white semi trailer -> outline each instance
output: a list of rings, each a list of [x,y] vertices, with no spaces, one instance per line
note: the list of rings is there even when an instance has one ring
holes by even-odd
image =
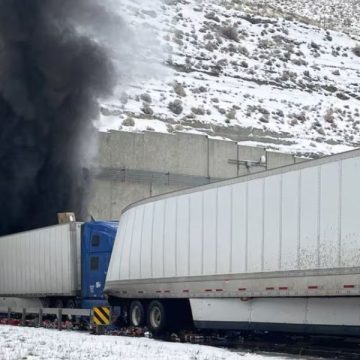
[[[80,293],[80,255],[81,223],[73,223],[51,226],[0,237],[0,296],[6,300],[17,304],[19,299],[40,299],[64,297],[72,297]]]
[[[182,310],[191,309],[192,318],[197,328],[249,330],[253,329],[283,331],[360,335],[360,149],[345,153],[216,183],[188,190],[171,193],[133,204],[123,212],[109,267],[105,289],[112,302],[128,303],[131,324],[137,325],[146,322],[153,331],[161,331],[174,311],[172,304],[183,305]]]

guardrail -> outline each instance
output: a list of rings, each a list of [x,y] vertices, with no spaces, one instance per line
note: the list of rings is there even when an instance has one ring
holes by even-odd
[[[7,318],[10,319],[12,314],[21,314],[21,319],[20,323],[22,327],[26,325],[26,315],[38,315],[38,327],[43,327],[43,315],[55,315],[57,318],[57,326],[58,330],[62,330],[62,315],[77,316],[84,316],[92,318],[92,309],[73,309],[51,308],[18,308],[4,307],[0,307],[0,313],[7,314]]]

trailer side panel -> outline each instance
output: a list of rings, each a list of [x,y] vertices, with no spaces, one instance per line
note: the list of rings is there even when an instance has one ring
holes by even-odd
[[[173,297],[197,295],[221,297],[228,296],[318,296],[359,295],[360,241],[360,151],[355,151],[341,156],[337,156],[222,182],[145,201],[127,209],[120,219],[125,230],[118,233],[115,247],[110,264],[105,290],[119,297],[118,290],[127,290],[127,296],[139,296],[138,292],[132,293],[132,284],[142,284],[141,297],[151,297],[162,293],[165,287],[173,289]],[[131,272],[129,258],[141,259],[131,262]],[[199,281],[204,283],[203,291],[199,285]]]
[[[0,296],[25,297],[31,297],[54,296],[58,295],[65,296],[75,295],[80,290],[79,273],[79,257],[77,253],[80,247],[80,233],[79,229],[81,225],[76,223],[58,225],[6,236],[0,238]]]

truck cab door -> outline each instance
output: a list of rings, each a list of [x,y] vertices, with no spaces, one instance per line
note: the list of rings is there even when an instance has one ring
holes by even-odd
[[[96,228],[94,224],[86,226],[86,223],[82,233],[82,285],[81,293],[83,308],[90,308],[93,306],[102,305],[106,302],[103,292],[110,259],[115,236],[116,232],[109,232],[101,229],[100,227]]]
[[[88,276],[87,280],[88,284],[88,297],[103,298],[103,291],[105,279],[106,277],[109,260],[108,261],[109,256],[105,253],[95,252],[88,255],[88,259],[87,263],[88,269]]]

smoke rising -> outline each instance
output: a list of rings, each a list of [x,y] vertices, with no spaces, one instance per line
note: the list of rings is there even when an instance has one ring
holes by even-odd
[[[93,29],[102,24],[108,27],[114,25],[121,26],[121,21],[96,2],[89,0],[0,0],[0,203],[0,235],[56,223],[56,213],[62,211],[75,211],[78,217],[83,216],[86,205],[86,192],[88,177],[86,171],[88,155],[91,151],[95,130],[92,124],[99,114],[98,100],[110,95],[115,84],[115,72],[113,63],[109,57],[106,49],[90,36],[88,29]]]

